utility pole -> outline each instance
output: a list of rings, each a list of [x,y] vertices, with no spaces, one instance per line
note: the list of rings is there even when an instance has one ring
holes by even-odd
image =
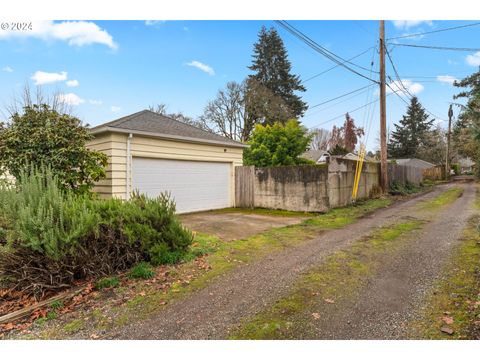
[[[386,92],[385,59],[385,31],[384,20],[380,20],[379,28],[379,32],[380,36],[379,39],[380,61],[380,141],[381,175],[380,183],[383,193],[387,192],[388,186],[387,157],[387,153],[386,122]]]
[[[450,158],[450,145],[451,129],[451,125],[453,114],[452,106],[450,103],[448,114],[449,119],[448,130],[447,140],[446,159],[446,171],[445,176],[447,181],[449,179],[450,171],[449,156]]]

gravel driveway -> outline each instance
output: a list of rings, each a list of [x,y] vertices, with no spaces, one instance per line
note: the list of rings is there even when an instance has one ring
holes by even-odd
[[[176,301],[146,321],[131,324],[119,329],[108,337],[118,339],[226,339],[241,319],[252,315],[272,304],[281,297],[286,295],[299,276],[313,266],[318,265],[327,256],[350,245],[376,228],[394,223],[398,218],[409,216],[414,206],[421,200],[433,198],[451,186],[447,184],[438,187],[433,191],[421,196],[375,212],[344,228],[323,233],[314,239],[250,264],[242,265],[186,298]],[[318,331],[318,338],[389,337],[397,337],[402,334],[394,329],[398,321],[397,312],[402,319],[406,309],[432,280],[438,271],[438,266],[447,255],[468,214],[465,210],[474,197],[474,185],[465,184],[465,194],[454,204],[454,208],[426,229],[422,239],[404,254],[386,266],[384,273],[373,282],[355,304],[344,310],[349,312],[365,311],[366,316],[354,326],[342,317],[342,310],[336,314],[332,313],[332,321],[338,321],[339,325],[334,329],[325,332],[321,326]],[[390,304],[388,300],[393,294],[394,290],[390,283],[391,279],[395,279],[397,285],[407,287],[401,290],[405,295]],[[372,328],[367,327],[373,322],[381,322]],[[372,300],[377,305],[371,306]],[[389,327],[390,322],[396,323]]]

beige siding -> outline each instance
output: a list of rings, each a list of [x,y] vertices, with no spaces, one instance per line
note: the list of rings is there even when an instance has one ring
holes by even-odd
[[[152,138],[138,135],[133,135],[131,142],[131,157],[141,157],[165,159],[185,160],[219,162],[226,162],[231,164],[231,179],[230,184],[231,204],[234,205],[235,184],[234,177],[234,167],[243,165],[243,149],[218,145],[200,144]],[[89,147],[103,152],[107,154],[109,159],[109,165],[107,171],[107,177],[98,183],[94,190],[96,191],[103,197],[113,196],[122,198],[126,198],[127,178],[127,155],[126,151],[127,145],[127,134],[121,134],[107,133],[96,137],[89,145]]]

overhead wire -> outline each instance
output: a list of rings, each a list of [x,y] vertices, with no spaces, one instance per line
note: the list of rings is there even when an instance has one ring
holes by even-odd
[[[285,21],[280,21],[276,20],[276,22],[297,38],[305,43],[318,53],[340,66],[355,74],[372,82],[377,83],[379,82],[368,77],[356,70],[347,65],[347,63],[367,71],[369,70],[337,55],[320,45],[297,29]]]
[[[405,38],[416,37],[430,34],[448,31],[464,28],[469,27],[476,26],[480,25],[480,22],[474,22],[476,23],[471,23],[469,24],[452,27],[423,32],[418,33],[410,34],[394,37],[387,38],[386,40],[392,40]]]

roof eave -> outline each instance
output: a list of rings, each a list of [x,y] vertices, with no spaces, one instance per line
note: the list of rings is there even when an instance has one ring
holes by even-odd
[[[104,126],[101,126],[90,129],[90,132],[95,135],[100,134],[105,132],[109,132],[127,134],[132,134],[144,136],[164,139],[169,140],[173,140],[192,143],[206,144],[229,147],[242,148],[248,148],[250,145],[239,143],[232,143],[213,140],[208,140],[202,139],[183,136],[165,134],[155,133],[150,132],[146,131],[126,129],[114,127]]]

